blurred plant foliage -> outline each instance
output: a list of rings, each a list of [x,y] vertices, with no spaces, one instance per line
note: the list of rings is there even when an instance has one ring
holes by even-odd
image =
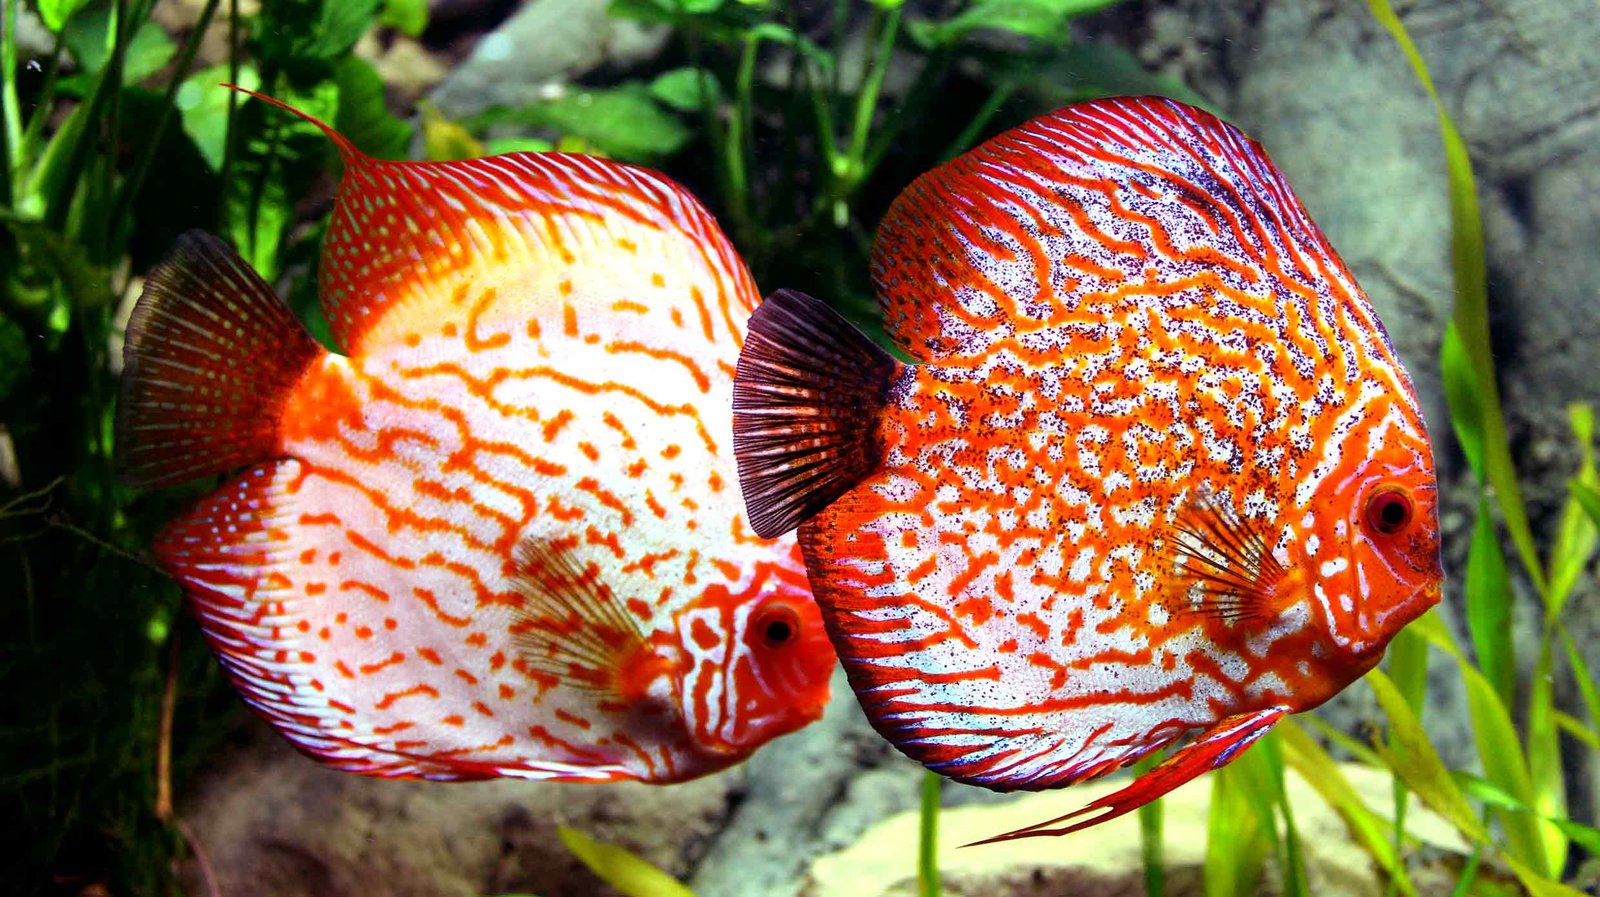
[[[46,882],[76,892],[101,884],[118,893],[171,893],[173,862],[195,848],[172,808],[172,789],[219,748],[240,708],[190,625],[178,625],[179,592],[142,558],[155,528],[204,485],[136,497],[116,482],[110,463],[120,329],[144,273],[185,229],[199,226],[225,235],[325,338],[311,276],[326,206],[336,156],[316,128],[216,86],[222,81],[272,94],[332,123],[373,156],[445,159],[501,151],[583,150],[664,167],[709,203],[763,282],[823,295],[870,328],[876,317],[868,276],[871,229],[894,196],[917,175],[1001,129],[1072,101],[1102,94],[1158,93],[1206,105],[1182,84],[1150,73],[1125,50],[1072,40],[1074,17],[1115,6],[1117,0],[990,0],[800,4],[761,0],[612,0],[611,15],[671,29],[670,46],[652,72],[571,86],[538,103],[450,121],[424,102],[417,127],[388,111],[382,77],[353,49],[374,26],[418,36],[428,25],[426,0],[270,0],[245,19],[236,0],[203,0],[194,24],[174,31],[152,20],[153,0],[0,0],[0,412],[0,669],[4,669],[4,828],[18,869],[0,881],[23,892]],[[1489,348],[1481,227],[1465,145],[1439,106],[1451,176],[1458,300],[1441,357],[1454,428],[1480,491],[1462,591],[1470,644],[1460,646],[1435,614],[1401,634],[1370,683],[1388,727],[1370,746],[1308,718],[1290,721],[1211,780],[1214,791],[1203,880],[1209,897],[1254,893],[1270,863],[1286,895],[1308,893],[1304,859],[1283,779],[1290,768],[1307,779],[1387,874],[1391,893],[1415,894],[1405,808],[1413,794],[1449,820],[1470,844],[1457,893],[1505,893],[1503,869],[1534,894],[1565,894],[1576,854],[1600,855],[1600,832],[1569,817],[1567,774],[1600,748],[1600,690],[1562,621],[1568,598],[1592,564],[1600,523],[1592,412],[1573,408],[1572,430],[1583,450],[1568,502],[1547,545],[1536,542],[1511,462]],[[1446,769],[1424,728],[1429,651],[1451,662],[1466,688],[1481,767],[1473,773]],[[567,848],[627,894],[687,893],[638,857],[564,829]],[[938,781],[924,785],[921,852],[905,858],[922,894],[938,894]],[[1535,658],[1518,664],[1510,606],[1515,570],[1544,603]],[[1340,773],[1333,750],[1394,772],[1394,806],[1368,807]],[[1165,892],[1160,804],[1140,810],[1148,894]],[[1424,65],[1385,0],[1368,0],[1430,86]],[[22,15],[37,17],[50,47],[26,56],[18,47]],[[1555,706],[1555,677],[1568,675],[1583,703],[1581,717]],[[221,33],[223,53],[201,48]]]

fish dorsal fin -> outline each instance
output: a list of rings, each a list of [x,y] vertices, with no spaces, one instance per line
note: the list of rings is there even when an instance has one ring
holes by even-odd
[[[999,340],[1059,327],[1062,338],[1096,337],[1079,306],[1103,300],[1106,310],[1132,303],[1165,301],[1187,289],[1207,301],[1221,288],[1276,315],[1283,289],[1306,295],[1361,295],[1345,268],[1259,144],[1206,111],[1163,98],[1108,98],[1069,106],[1005,133],[919,177],[895,200],[877,233],[871,267],[889,331],[906,351],[923,360],[978,355]],[[1370,318],[1363,299],[1355,311]]]
[[[759,298],[747,269],[711,215],[688,191],[656,172],[589,156],[560,153],[517,153],[448,162],[386,161],[366,156],[326,124],[270,98],[263,98],[321,127],[337,145],[346,165],[322,251],[318,293],[335,341],[349,355],[412,339],[417,332],[451,325],[464,332],[497,316],[484,310],[486,297],[493,297],[499,318],[523,326],[538,312],[547,313],[573,336],[600,331],[576,319],[591,311],[613,315],[618,304],[643,317],[626,319],[645,329],[679,328],[713,341],[742,342],[743,322]]]
[[[634,614],[603,580],[603,571],[597,563],[583,563],[575,556],[576,538],[541,539],[529,537],[518,544],[514,556],[516,570],[511,583],[524,601],[512,630],[520,655],[529,668],[557,678],[561,683],[605,695],[637,701],[655,676],[665,671],[665,661],[654,653]]]
[[[1174,616],[1195,616],[1230,623],[1261,623],[1276,614],[1275,594],[1287,571],[1272,554],[1259,521],[1239,517],[1228,501],[1204,488],[1186,500],[1165,535],[1165,554],[1168,567],[1163,572],[1167,590],[1163,598],[1164,608]]]

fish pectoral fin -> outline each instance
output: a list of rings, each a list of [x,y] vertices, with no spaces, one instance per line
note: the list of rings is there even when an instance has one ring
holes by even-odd
[[[1272,554],[1259,524],[1240,517],[1222,498],[1203,493],[1189,499],[1165,534],[1166,553],[1176,569],[1169,577],[1163,603],[1171,615],[1195,615],[1228,622],[1261,622],[1276,615],[1274,596],[1287,573]]]
[[[1225,765],[1266,733],[1290,711],[1285,706],[1275,706],[1266,709],[1224,718],[1123,789],[1101,798],[1071,813],[964,846],[974,846],[1023,838],[1066,835],[1113,819],[1144,806],[1205,773]],[[1095,814],[1085,819],[1079,819],[1088,814]]]
[[[751,529],[762,538],[773,538],[792,529],[833,502],[869,474],[882,459],[876,419],[886,404],[886,393],[898,363],[824,302],[794,290],[779,290],[757,307],[750,320],[748,335],[740,355],[733,390],[734,449]]]
[[[197,229],[182,235],[170,255],[151,271],[127,327],[116,430],[116,469],[127,484],[140,487],[172,485],[266,461],[279,455],[279,425],[285,403],[305,371],[325,353],[274,291],[226,242]]]
[[[528,537],[518,544],[514,555],[515,569],[511,584],[524,601],[511,631],[523,661],[533,670],[555,677],[563,684],[599,691],[631,702],[642,696],[655,676],[665,671],[665,662],[652,651],[627,600],[615,594],[604,580],[602,566],[593,562],[583,563],[576,555],[577,537],[551,539]]]

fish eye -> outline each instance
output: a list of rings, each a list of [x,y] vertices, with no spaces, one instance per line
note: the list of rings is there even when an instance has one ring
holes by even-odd
[[[793,609],[785,605],[772,605],[762,610],[756,621],[756,630],[767,648],[781,648],[795,641],[799,634],[799,616]]]
[[[1404,490],[1394,487],[1378,490],[1368,499],[1365,510],[1366,523],[1371,530],[1382,535],[1395,535],[1405,530],[1412,520],[1414,507],[1411,498]]]

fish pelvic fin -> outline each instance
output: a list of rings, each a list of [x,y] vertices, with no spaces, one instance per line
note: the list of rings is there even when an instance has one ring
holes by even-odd
[[[225,242],[200,230],[183,233],[170,255],[151,271],[127,327],[116,429],[116,466],[123,481],[137,487],[168,486],[254,464],[280,455],[280,421],[287,398],[308,368],[326,354],[267,283]]]
[[[1286,706],[1273,706],[1264,709],[1230,716],[1221,720],[1127,786],[1066,815],[962,846],[975,846],[1025,838],[1067,835],[1119,817],[1150,803],[1203,774],[1226,765],[1263,736],[1290,711]]]
[[[877,423],[899,364],[825,303],[798,291],[780,290],[766,299],[753,313],[736,372],[733,393],[734,449],[750,524],[755,533],[767,539],[788,532],[832,503],[872,472],[881,462],[883,451]]]

